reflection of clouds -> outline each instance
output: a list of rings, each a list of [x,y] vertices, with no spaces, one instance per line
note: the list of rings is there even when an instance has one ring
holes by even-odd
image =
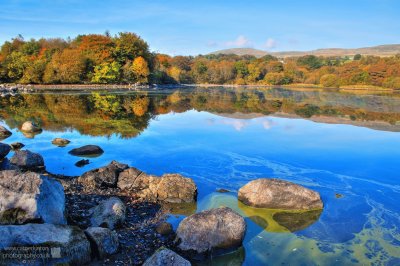
[[[225,125],[232,126],[236,131],[240,131],[249,126],[250,125],[260,125],[266,130],[268,130],[277,125],[277,122],[269,118],[247,119],[224,118],[218,119],[212,118],[206,119],[206,123],[211,126],[212,125]]]
[[[223,119],[221,122],[226,125],[231,125],[236,129],[234,130],[240,131],[248,125],[248,122],[244,120],[236,119]]]

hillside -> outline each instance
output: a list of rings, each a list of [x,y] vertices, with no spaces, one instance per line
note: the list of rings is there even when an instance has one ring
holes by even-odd
[[[288,57],[308,55],[327,56],[352,56],[356,54],[368,55],[385,56],[389,56],[393,55],[400,54],[400,44],[391,44],[387,45],[382,45],[370,47],[358,48],[354,49],[332,48],[320,49],[308,51],[293,51],[273,52],[269,53],[266,51],[250,48],[237,48],[221,50],[210,53],[211,54],[226,54],[249,55],[253,55],[257,57],[261,57],[265,55],[270,54],[277,57]]]

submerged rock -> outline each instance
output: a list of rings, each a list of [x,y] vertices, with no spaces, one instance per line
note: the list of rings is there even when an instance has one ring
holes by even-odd
[[[304,210],[323,209],[323,204],[318,192],[313,191],[309,189],[287,181],[276,179],[261,178],[251,181],[241,188],[239,190],[238,199],[245,204],[254,207],[263,208],[297,210]]]
[[[60,147],[63,147],[69,144],[70,142],[69,140],[61,138],[56,138],[52,140],[52,144]]]
[[[11,144],[10,143],[11,149],[15,151],[15,150],[19,150],[24,147],[26,146],[22,143],[19,142],[15,142]]]
[[[106,188],[110,187],[112,188],[117,187],[118,177],[121,172],[128,168],[128,165],[120,163],[116,161],[112,161],[109,165],[103,167],[88,171],[78,178],[78,181],[83,184],[87,188]]]
[[[104,153],[104,152],[99,146],[93,145],[87,145],[79,148],[71,149],[73,150],[69,151],[70,154],[76,156],[98,156]]]
[[[0,143],[0,160],[1,160],[7,156],[11,149],[11,148],[8,144]]]
[[[10,131],[6,128],[0,125],[0,139],[5,139],[12,135],[12,132]]]
[[[31,172],[22,173],[12,170],[0,171],[0,224],[20,224],[28,222],[38,222],[56,224],[66,224],[66,220],[64,215],[65,209],[65,198],[63,186],[56,180]]]
[[[21,258],[11,259],[4,257],[0,261],[6,265],[20,265],[23,260],[29,261],[29,265],[82,265],[91,261],[91,249],[90,244],[82,230],[76,227],[62,225],[44,224],[28,224],[24,225],[14,225],[0,226],[0,253],[3,255],[7,254],[14,255],[21,255]],[[31,257],[32,252],[28,250],[27,252],[22,249],[11,249],[14,247],[22,247],[27,248],[32,247],[37,254],[46,259]]]
[[[172,233],[173,232],[173,228],[171,224],[167,222],[163,222],[159,224],[158,224],[156,228],[156,232],[161,235],[167,235]]]
[[[182,257],[176,253],[166,248],[160,248],[149,258],[147,259],[143,265],[144,266],[190,266],[191,264],[190,262]]]
[[[124,222],[126,217],[126,208],[123,202],[119,198],[113,197],[103,201],[98,205],[90,210],[91,214],[90,222],[92,227],[103,227],[108,228],[112,230],[116,227]]]
[[[244,218],[228,207],[221,207],[194,214],[186,218],[180,223],[176,233],[177,233],[176,240],[179,244],[178,247],[184,251],[193,251],[199,254],[205,253],[215,249],[221,251],[234,249],[242,245],[246,229],[246,224]]]
[[[21,131],[28,133],[30,133],[39,132],[43,130],[35,123],[31,121],[26,121],[26,123],[25,121],[21,127]]]
[[[45,168],[44,163],[43,157],[40,154],[34,153],[28,150],[16,150],[14,154],[10,160],[10,163],[15,165],[23,169],[36,170],[43,169]]]
[[[107,228],[97,227],[91,227],[87,229],[86,228],[85,233],[92,245],[92,254],[98,258],[102,259],[110,255],[115,254],[118,250],[119,244],[118,235],[113,231]]]
[[[84,159],[77,161],[75,164],[75,166],[80,167],[82,167],[90,163],[89,160],[85,159]]]
[[[196,201],[197,193],[197,188],[193,180],[178,174],[166,174],[160,177],[149,175],[135,168],[132,167],[127,169],[120,174],[117,186],[122,190],[135,192],[139,197],[150,201],[160,201],[172,203],[187,203]]]

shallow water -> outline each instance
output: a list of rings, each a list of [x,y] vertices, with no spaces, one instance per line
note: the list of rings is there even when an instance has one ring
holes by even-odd
[[[25,148],[43,155],[48,171],[59,174],[77,175],[115,160],[134,166],[152,174],[177,172],[194,179],[199,188],[198,205],[185,214],[224,205],[234,209],[245,217],[248,226],[243,249],[223,257],[213,259],[213,265],[239,264],[250,265],[400,265],[400,163],[400,96],[395,94],[356,94],[333,91],[309,91],[282,89],[214,89],[195,88],[190,90],[96,94],[91,93],[37,94],[0,98],[0,123],[12,129],[13,135],[2,142],[9,143],[17,141],[25,143]],[[322,213],[297,213],[249,208],[239,203],[236,196],[238,189],[247,182],[260,177],[275,177],[295,182],[315,190],[321,194],[324,204]],[[68,150],[87,144],[97,144],[106,152],[99,157],[89,159],[91,163],[81,168],[74,165],[80,158],[68,154]],[[43,126],[43,132],[35,136],[25,136],[17,129],[23,122],[32,118]],[[68,138],[72,142],[65,148],[53,146],[50,141],[56,137]],[[169,217],[175,227],[184,216],[182,212]],[[216,193],[219,188],[229,189],[230,193]]]

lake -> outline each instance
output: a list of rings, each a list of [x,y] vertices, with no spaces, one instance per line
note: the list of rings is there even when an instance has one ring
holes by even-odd
[[[77,176],[86,171],[105,165],[114,160],[131,165],[151,174],[178,173],[193,178],[199,189],[198,204],[191,209],[171,214],[169,219],[175,228],[181,219],[190,213],[224,205],[232,208],[245,217],[247,229],[243,248],[231,254],[213,259],[214,265],[225,265],[229,262],[250,265],[400,265],[400,94],[290,89],[280,88],[187,88],[155,91],[129,92],[124,91],[102,92],[49,92],[38,94],[24,94],[0,98],[0,123],[11,129],[13,135],[2,142],[9,144],[18,141],[26,144],[26,149],[43,154],[48,172]],[[322,212],[300,213],[249,208],[237,201],[237,190],[249,181],[261,177],[274,177],[298,183],[319,192],[325,205]],[[76,168],[75,163],[82,158],[68,154],[69,149],[92,143],[101,146],[105,152],[99,157],[89,158],[91,164]],[[42,126],[43,132],[36,135],[25,135],[17,129],[27,120],[34,120]],[[51,140],[56,137],[68,138],[72,143],[63,148],[52,145]],[[219,188],[228,189],[228,193],[216,193]]]

